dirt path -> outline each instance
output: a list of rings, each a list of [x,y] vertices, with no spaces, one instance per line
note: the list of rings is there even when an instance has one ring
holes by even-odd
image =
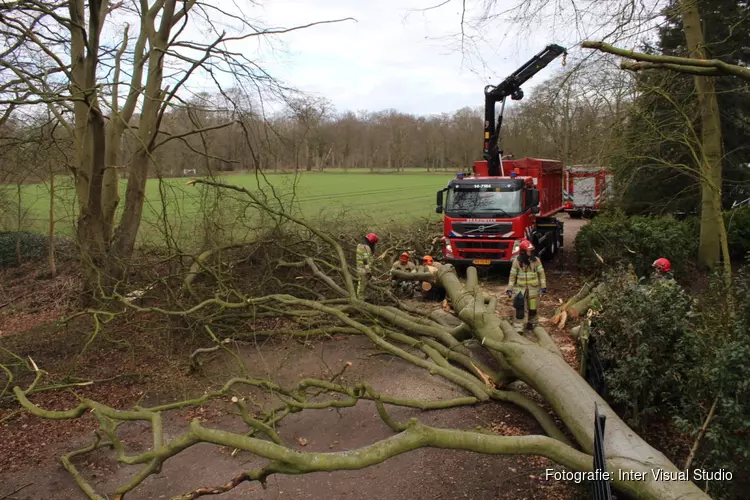
[[[272,476],[265,490],[256,484],[244,484],[219,499],[398,499],[571,499],[580,496],[581,489],[543,479],[545,468],[555,466],[549,460],[532,457],[501,457],[426,448],[402,455],[364,470],[291,476]],[[406,362],[378,353],[366,338],[342,337],[337,339],[304,343],[288,339],[260,348],[248,346],[240,352],[251,375],[270,378],[284,385],[304,377],[325,377],[338,370],[348,361],[354,363],[343,376],[346,384],[367,380],[375,389],[399,398],[444,399],[463,394],[454,386]],[[9,412],[0,405],[0,440],[15,449],[12,458],[0,458],[0,498],[18,488],[25,487],[8,498],[19,500],[58,499],[86,499],[56,458],[89,442],[94,425],[92,418],[78,423],[42,421],[26,414],[1,421]],[[373,404],[361,402],[354,407],[340,410],[309,410],[286,418],[279,429],[286,445],[304,451],[340,451],[364,446],[393,434],[377,415]],[[245,452],[232,457],[229,450],[209,445],[197,445],[167,462],[159,475],[151,477],[126,498],[130,500],[166,499],[197,487],[223,484],[240,471],[259,467],[263,463]],[[401,420],[416,416],[427,424],[445,428],[474,429],[479,427],[510,435],[542,432],[536,423],[514,405],[492,404],[431,412],[393,408],[392,417]],[[566,219],[565,262],[558,260],[547,267],[550,294],[541,302],[540,317],[544,324],[559,298],[568,297],[577,284],[569,260],[574,237],[582,222]],[[165,418],[165,438],[172,438],[183,432],[191,418],[199,417],[205,424],[241,432],[247,429],[239,418],[230,415],[231,405],[226,401],[217,401],[203,409],[176,412]],[[135,468],[116,464],[110,452],[102,451],[75,462],[99,491],[110,493],[134,474]],[[219,357],[206,364],[208,375],[201,383],[204,388],[236,371],[233,361]],[[120,434],[131,450],[146,450],[151,436],[146,427],[134,425],[125,427]],[[115,384],[98,388],[100,401],[121,388],[127,395],[111,400],[125,405],[140,396],[138,386],[121,387]],[[73,403],[74,398],[40,394],[33,400],[60,409]],[[490,277],[484,284],[491,293],[502,294],[507,276]],[[568,337],[555,329],[551,332],[567,355],[575,357]],[[506,300],[500,300],[499,312],[509,317],[511,309]],[[21,453],[21,447],[34,453]]]
[[[427,449],[405,454],[361,471],[318,473],[297,477],[273,476],[266,491],[258,485],[244,485],[220,497],[230,499],[301,499],[321,500],[334,498],[371,499],[450,499],[459,498],[492,499],[573,498],[565,486],[538,479],[552,463],[544,459],[520,457],[497,457],[461,452]],[[242,353],[252,375],[271,378],[284,384],[305,376],[320,377],[350,361],[354,364],[345,374],[345,383],[367,380],[375,389],[396,397],[427,399],[445,399],[463,395],[452,385],[402,360],[377,354],[370,341],[360,337],[346,337],[339,340],[323,341],[305,345],[291,341],[260,352],[250,349]],[[305,451],[340,451],[364,446],[392,435],[392,431],[379,419],[373,404],[361,401],[356,407],[339,410],[311,410],[286,418],[279,429],[286,445]],[[240,471],[259,467],[263,463],[245,452],[231,458],[229,450],[207,445],[199,445],[168,461],[159,475],[151,477],[127,497],[134,500],[165,498],[199,487],[223,484]],[[541,433],[541,428],[514,406],[497,404],[430,412],[394,408],[390,414],[401,421],[415,416],[430,425],[470,430],[479,427],[507,434]],[[11,497],[20,500],[85,498],[55,458],[42,458],[23,465],[14,473],[0,473],[0,495],[27,484],[31,485]],[[100,452],[76,462],[99,491],[110,492],[131,477],[136,468],[116,465],[110,452]],[[240,432],[246,429],[240,420],[226,415],[230,407],[227,401],[220,401],[201,412],[189,411],[176,412],[165,420],[165,438],[172,438],[184,431],[190,418],[198,416],[209,425]],[[49,446],[33,418],[25,418],[23,433],[0,426],[1,439],[14,439],[19,446],[46,446],[47,457],[56,457],[86,444],[90,438],[87,433],[77,432],[66,440]],[[132,450],[146,450],[151,435],[145,427],[133,425],[119,433]],[[212,379],[223,380],[233,367],[228,359],[210,363]],[[57,435],[64,423],[58,422],[53,431]],[[306,446],[300,446],[298,439],[307,440]]]

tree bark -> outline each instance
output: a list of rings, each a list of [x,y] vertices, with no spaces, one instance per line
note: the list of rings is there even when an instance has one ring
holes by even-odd
[[[87,201],[79,217],[77,232],[77,239],[84,264],[84,269],[89,285],[96,283],[106,284],[106,280],[102,281],[100,271],[108,269],[111,259],[106,258],[109,248],[109,241],[106,236],[102,210],[102,188],[103,182],[105,142],[104,119],[99,110],[92,107],[88,117],[88,130],[91,138],[86,140],[91,149],[89,171],[91,175],[89,179]]]
[[[125,204],[120,223],[115,233],[113,248],[115,255],[114,263],[117,267],[122,265],[121,259],[128,258],[132,255],[140,225],[145,197],[145,191],[152,150],[159,126],[159,115],[164,95],[162,89],[164,56],[167,51],[171,27],[174,17],[176,0],[166,0],[162,8],[159,28],[150,36],[151,48],[148,58],[148,75],[145,86],[143,108],[138,130],[140,146],[134,156],[130,166],[130,173],[126,191]]]
[[[712,269],[719,263],[721,237],[719,224],[723,224],[721,208],[722,168],[722,140],[719,109],[713,77],[707,76],[695,75],[694,79],[701,119],[701,130],[702,152],[700,169],[703,175],[701,182],[701,216],[699,250],[699,262]],[[683,26],[690,57],[698,59],[706,59],[705,41],[701,25],[700,15],[696,0],[682,0],[680,3]]]

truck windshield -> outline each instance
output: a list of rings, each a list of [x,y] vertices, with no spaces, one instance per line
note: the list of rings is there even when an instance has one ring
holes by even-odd
[[[510,217],[522,213],[522,190],[508,191],[497,191],[493,189],[480,189],[470,190],[450,188],[447,195],[446,213],[450,215],[486,215]]]

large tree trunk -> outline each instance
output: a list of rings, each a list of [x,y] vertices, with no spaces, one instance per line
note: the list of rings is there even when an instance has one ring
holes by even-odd
[[[625,424],[609,406],[559,354],[516,333],[510,324],[498,317],[495,310],[496,298],[488,297],[479,287],[475,268],[469,268],[466,285],[462,285],[451,266],[444,266],[439,270],[437,278],[446,290],[460,319],[470,325],[476,339],[489,349],[496,359],[545,398],[555,413],[563,422],[585,452],[593,454],[595,405],[599,406],[599,412],[607,418],[604,444],[608,470],[615,474],[614,484],[619,488],[643,499],[663,500],[667,499],[710,498],[690,481],[655,480],[651,472],[659,469],[676,474],[680,470],[664,455],[652,447]],[[646,472],[646,481],[617,481],[617,470]]]
[[[722,140],[719,109],[713,77],[695,75],[694,79],[701,119],[701,133],[702,151],[700,169],[702,174],[701,191],[702,196],[699,253],[699,262],[710,268],[715,267],[719,261],[721,236],[719,225],[723,223],[721,209],[722,169]],[[681,4],[683,28],[691,58],[706,59],[705,41],[701,26],[700,17],[696,0],[681,0]]]
[[[108,2],[85,2],[81,0],[72,0],[68,3],[70,18],[70,92],[73,97],[74,124],[69,127],[74,139],[76,158],[74,170],[79,211],[77,240],[89,286],[97,287],[122,277],[125,261],[131,256],[140,223],[150,156],[159,125],[160,110],[162,103],[163,58],[168,48],[170,31],[175,21],[175,0],[168,0],[140,15],[140,33],[132,50],[133,58],[129,65],[131,71],[129,88],[124,104],[120,107],[117,84],[112,87],[111,115],[107,124],[101,109],[97,83],[101,32],[109,11]],[[123,135],[141,98],[143,103],[138,132],[140,148],[130,166],[126,205],[116,236],[114,229],[115,214],[119,203],[117,161]],[[128,29],[126,25],[124,38],[114,57],[114,81],[119,82],[122,58],[128,48]],[[143,69],[148,61],[148,74],[145,90],[142,85]],[[153,28],[158,19],[159,28]]]
[[[77,229],[77,239],[83,264],[91,285],[96,284],[96,275],[93,271],[102,260],[107,248],[101,232],[101,191],[103,158],[97,158],[97,154],[103,154],[104,147],[103,127],[104,123],[99,107],[95,89],[98,42],[97,16],[89,16],[95,28],[87,41],[85,30],[85,6],[83,0],[69,2],[71,45],[70,93],[75,98],[74,109],[74,138],[77,163],[75,171],[76,188],[79,210]]]
[[[102,197],[102,206],[103,216],[105,223],[105,229],[108,239],[111,239],[113,233],[116,210],[120,200],[119,195],[119,181],[117,168],[117,160],[123,131],[120,126],[114,125],[111,122],[107,130],[106,139],[105,168],[102,188],[103,192]]]
[[[88,129],[90,136],[86,141],[91,150],[88,189],[88,196],[78,220],[77,239],[89,284],[106,283],[101,278],[100,270],[106,270],[110,261],[107,257],[110,242],[106,234],[102,208],[102,191],[104,167],[105,140],[105,125],[103,117],[98,109],[92,109],[89,114]]]
[[[145,87],[143,108],[138,130],[140,146],[132,159],[126,192],[125,204],[120,223],[114,237],[112,264],[115,268],[118,275],[122,273],[124,261],[132,255],[141,221],[152,148],[153,148],[160,124],[160,110],[164,96],[162,88],[163,78],[163,60],[168,47],[171,26],[175,11],[175,1],[164,2],[159,29],[150,39],[152,47],[148,57],[148,75]]]
[[[103,208],[106,200],[104,186],[107,144],[106,126],[97,95],[97,78],[99,41],[105,13],[101,12],[101,3],[90,3],[88,16],[84,15],[86,6],[82,0],[69,2],[72,65],[71,69],[70,93],[75,98],[73,131],[77,159],[75,171],[76,191],[78,200],[79,214],[76,234],[84,269],[89,287],[93,288],[106,283],[107,268],[112,259],[108,258],[111,238],[111,225],[107,224]]]

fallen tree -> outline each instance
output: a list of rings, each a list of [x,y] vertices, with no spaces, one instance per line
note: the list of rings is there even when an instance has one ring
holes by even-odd
[[[180,298],[180,309],[152,301],[135,302],[116,292],[107,297],[128,312],[89,311],[95,318],[131,314],[161,315],[203,325],[219,351],[224,347],[224,331],[238,333],[227,326],[239,317],[283,317],[288,327],[248,332],[242,338],[281,335],[307,336],[337,334],[363,335],[381,350],[450,381],[465,392],[465,397],[435,401],[399,399],[375,392],[366,382],[347,387],[337,382],[340,372],[327,380],[303,379],[293,387],[282,387],[272,381],[243,376],[230,380],[222,388],[195,399],[149,408],[115,409],[84,398],[77,407],[63,411],[44,410],[28,399],[43,374],[33,363],[36,378],[26,390],[16,385],[13,390],[21,405],[36,416],[53,419],[79,418],[90,410],[100,423],[93,444],[63,456],[63,464],[90,499],[103,498],[75,467],[70,459],[103,447],[113,448],[120,463],[143,466],[139,473],[117,489],[115,498],[121,499],[149,476],[158,472],[165,461],[197,443],[211,443],[246,451],[269,460],[261,469],[239,473],[223,485],[196,489],[174,498],[189,499],[226,492],[249,480],[264,483],[268,475],[361,469],[417,448],[428,447],[475,451],[479,453],[537,455],[547,457],[567,468],[586,472],[593,471],[594,408],[607,417],[605,441],[608,468],[616,488],[639,498],[659,500],[709,497],[690,481],[655,480],[650,471],[679,472],[670,461],[631,430],[562,357],[553,340],[542,327],[535,329],[538,343],[524,337],[496,314],[497,298],[486,293],[479,284],[476,269],[470,267],[463,283],[451,265],[442,266],[437,273],[408,273],[397,277],[439,284],[446,292],[455,315],[449,316],[423,311],[380,290],[373,299],[361,300],[356,295],[346,252],[336,239],[301,219],[275,208],[244,188],[206,181],[194,182],[244,193],[255,207],[297,225],[328,248],[328,258],[304,256],[297,262],[284,261],[279,270],[296,269],[297,276],[319,286],[294,284],[298,292],[247,297],[238,287],[222,297],[215,293],[199,300],[193,297],[202,289],[193,280],[190,299]],[[351,407],[361,400],[374,401],[380,416],[397,435],[360,449],[334,453],[301,453],[284,445],[279,424],[288,415],[310,409]],[[413,420],[403,423],[392,420],[386,406],[401,406],[430,410],[495,402],[515,403],[535,419],[548,436],[503,436],[485,432],[437,429]],[[230,395],[249,431],[242,435],[192,422],[182,435],[165,441],[162,428],[162,413],[199,404]],[[150,423],[154,442],[150,450],[133,456],[127,453],[115,430],[121,425],[135,420]],[[275,395],[280,403],[270,410],[250,414],[244,391],[264,391]],[[566,427],[561,430],[546,409],[521,393],[519,381],[537,392]],[[619,480],[618,470],[645,472],[645,481]],[[482,362],[476,349],[487,349],[495,363]],[[201,353],[190,356],[193,365]],[[201,266],[212,265],[204,259]]]

